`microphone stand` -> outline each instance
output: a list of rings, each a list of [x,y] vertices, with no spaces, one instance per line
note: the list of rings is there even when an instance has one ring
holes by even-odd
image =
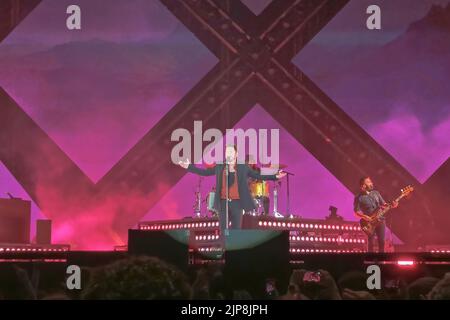
[[[274,217],[279,218],[285,217],[280,213],[278,211],[278,190],[280,183],[278,180],[274,182],[273,199],[274,200],[273,207],[273,213]]]
[[[228,185],[228,174],[229,176],[230,165],[226,159],[225,161],[225,206],[225,230],[224,228],[225,233],[224,236],[228,235],[229,234],[228,229],[229,223],[228,219],[229,203],[229,196],[228,191],[229,186]],[[224,240],[225,242],[225,237]]]
[[[228,222],[229,217],[228,215],[229,209],[229,187],[228,183],[229,179],[228,180],[229,172],[229,165],[227,160],[225,163],[225,167],[226,173],[225,171],[225,176],[226,182],[225,180],[226,192],[225,191],[226,199],[225,218],[225,235],[229,234],[228,233],[229,220]]]
[[[194,211],[195,217],[200,218],[201,216],[201,187],[202,177],[199,177],[199,180],[195,194],[195,198]]]

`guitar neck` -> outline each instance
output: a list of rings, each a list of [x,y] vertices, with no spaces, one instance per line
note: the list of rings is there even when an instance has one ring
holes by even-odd
[[[392,207],[392,201],[385,206],[382,206],[384,207],[378,209],[374,216],[375,217],[379,219],[384,217],[384,216],[393,206]],[[401,192],[402,192],[393,202],[397,202],[397,203],[403,198],[410,194],[414,189],[413,186],[409,185],[402,189],[401,188]]]
[[[378,211],[377,216],[379,218],[383,217],[392,207],[393,206],[389,203],[385,208]],[[404,196],[405,198],[405,194],[402,194],[393,201],[397,202],[400,201]]]
[[[406,194],[402,194],[393,201],[397,202],[401,201],[400,200],[406,196]]]

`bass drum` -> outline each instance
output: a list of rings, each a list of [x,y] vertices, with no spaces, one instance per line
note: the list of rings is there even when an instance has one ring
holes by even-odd
[[[250,190],[252,197],[257,198],[265,197],[269,197],[269,185],[267,181],[258,181],[260,180],[251,182],[250,186]]]

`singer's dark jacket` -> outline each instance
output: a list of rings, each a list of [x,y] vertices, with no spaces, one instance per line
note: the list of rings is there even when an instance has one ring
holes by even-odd
[[[236,169],[238,184],[238,188],[240,201],[243,208],[245,212],[251,211],[255,209],[255,204],[250,192],[248,185],[248,177],[259,180],[277,180],[276,175],[262,175],[255,171],[251,169],[248,165],[244,164],[237,164]],[[209,176],[216,175],[216,194],[214,204],[214,208],[220,213],[220,199],[222,184],[222,179],[224,167],[224,164],[217,164],[213,167],[207,169],[197,168],[191,163],[187,169],[190,172],[203,176]]]

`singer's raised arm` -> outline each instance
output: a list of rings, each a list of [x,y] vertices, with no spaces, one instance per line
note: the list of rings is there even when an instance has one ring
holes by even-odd
[[[252,169],[248,166],[246,167],[248,168],[247,175],[254,179],[259,180],[277,180],[277,179],[276,175],[262,175],[256,171]]]
[[[197,174],[201,176],[210,176],[215,175],[215,166],[207,169],[199,168],[192,164],[189,164],[187,171],[193,173]]]

